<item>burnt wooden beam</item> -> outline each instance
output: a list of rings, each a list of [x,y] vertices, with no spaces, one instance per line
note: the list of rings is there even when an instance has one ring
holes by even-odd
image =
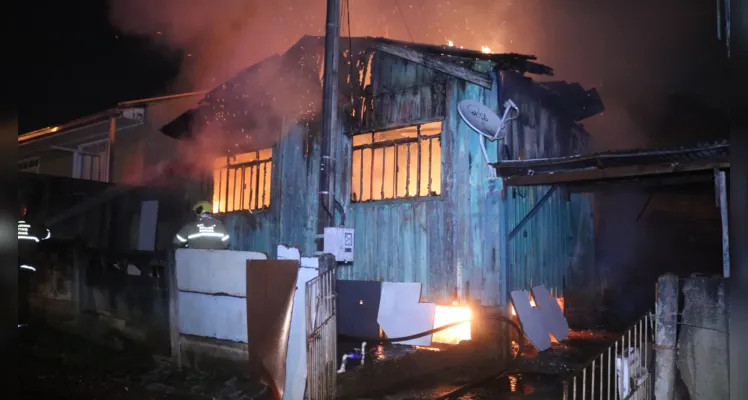
[[[729,169],[731,163],[723,161],[703,161],[682,164],[668,165],[643,165],[619,167],[611,167],[602,169],[596,168],[540,174],[503,177],[505,184],[509,186],[523,186],[544,185],[588,181],[603,181],[657,175],[672,174],[719,169]]]
[[[491,90],[493,81],[489,74],[483,73],[461,66],[443,60],[438,57],[425,54],[409,48],[383,43],[375,43],[374,48],[380,51],[423,65],[427,67]]]
[[[538,58],[534,55],[529,55],[513,53],[483,53],[482,51],[471,49],[464,49],[452,46],[442,45],[434,45],[419,43],[414,43],[378,37],[379,38],[369,38],[376,42],[401,47],[406,47],[421,53],[425,53],[436,56],[447,55],[456,57],[481,60],[494,62],[499,70],[514,70],[522,73],[527,72],[542,75],[553,75],[553,69],[545,65],[531,61]]]
[[[523,218],[509,233],[507,237],[507,241],[511,240],[537,213],[542,207],[551,197],[558,187],[558,184],[550,187],[546,193],[543,196]]]

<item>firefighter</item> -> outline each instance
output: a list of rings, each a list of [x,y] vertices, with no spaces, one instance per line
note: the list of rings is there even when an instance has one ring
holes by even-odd
[[[26,207],[22,204],[21,211],[21,217],[18,222],[18,251],[19,273],[18,277],[19,299],[18,327],[25,327],[29,322],[30,313],[29,302],[29,295],[31,282],[36,272],[36,265],[38,246],[39,242],[51,238],[51,232],[47,228],[40,224],[33,223]]]
[[[223,223],[210,214],[211,204],[207,201],[200,201],[192,208],[197,217],[196,221],[187,224],[175,235],[174,244],[179,247],[186,247],[194,249],[227,249],[229,245],[229,235]]]

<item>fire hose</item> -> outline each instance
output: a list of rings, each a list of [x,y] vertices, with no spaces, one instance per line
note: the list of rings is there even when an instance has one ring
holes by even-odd
[[[412,340],[448,329],[470,322],[470,320],[466,320],[448,324],[426,331],[402,337],[388,338],[369,338],[344,335],[339,336],[349,340],[355,341],[379,343],[391,343]],[[495,315],[493,316],[487,316],[486,319],[505,323],[514,329],[518,336],[518,349],[517,353],[511,361],[515,361],[524,353],[524,333],[520,325],[511,319],[503,316]],[[507,373],[509,368],[503,370],[499,373],[483,379],[472,381],[436,399],[437,400],[448,400],[463,393],[467,390],[489,380],[497,378]]]
[[[344,335],[339,336],[343,338],[354,341],[381,343],[390,343],[406,341],[415,339],[429,335],[467,323],[472,322],[469,320],[465,320],[452,323],[445,325],[426,331],[402,337],[388,338],[373,338],[359,337]],[[514,321],[509,318],[502,316],[489,316],[485,319],[500,321],[508,324],[517,332],[519,339],[519,350],[515,358],[519,357],[524,352],[524,346],[522,338],[524,334],[522,328]]]

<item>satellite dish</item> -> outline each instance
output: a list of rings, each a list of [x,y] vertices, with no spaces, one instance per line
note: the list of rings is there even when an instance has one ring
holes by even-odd
[[[467,99],[469,100],[463,100],[458,103],[458,111],[463,120],[474,130],[491,140],[502,139],[505,135],[501,131],[504,124],[501,118],[498,116],[486,106],[475,100]]]
[[[501,118],[483,104],[475,100],[467,99],[458,102],[458,112],[466,124],[481,135],[480,142],[482,151],[487,164],[491,165],[485,146],[485,138],[492,141],[502,139],[507,135],[502,129],[507,122],[515,118],[518,114],[519,110],[512,100],[507,100],[504,104],[504,112]],[[515,110],[515,116],[508,119],[508,115],[511,110]],[[495,178],[495,169],[491,166],[490,171],[491,175]]]

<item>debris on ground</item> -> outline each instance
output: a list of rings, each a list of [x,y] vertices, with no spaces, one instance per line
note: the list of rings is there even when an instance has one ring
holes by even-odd
[[[169,358],[131,350],[124,352],[100,346],[80,338],[45,327],[28,327],[22,334],[18,369],[19,391],[23,397],[35,398],[80,399],[84,398],[99,399],[145,399],[246,400],[259,400],[269,394],[267,387],[245,377],[229,377],[193,370],[178,371]]]

